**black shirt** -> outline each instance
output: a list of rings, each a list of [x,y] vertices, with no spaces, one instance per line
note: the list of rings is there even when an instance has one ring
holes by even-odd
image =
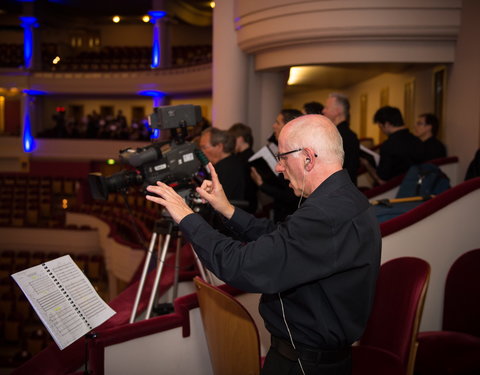
[[[431,137],[427,139],[427,140],[423,142],[424,152],[424,161],[428,161],[439,158],[443,158],[447,156],[446,149],[445,145],[435,137]]]
[[[347,121],[344,121],[337,125],[337,128],[342,138],[344,151],[345,154],[343,167],[347,170],[352,181],[356,186],[357,182],[358,171],[360,164],[360,146],[358,138],[356,133],[351,130]]]
[[[368,200],[352,183],[345,170],[335,173],[326,180],[305,200],[303,205],[283,223],[277,227],[268,219],[259,219],[237,208],[227,224],[243,236],[243,241],[235,241],[214,230],[197,214],[188,215],[180,223],[180,230],[192,244],[203,264],[221,279],[233,286],[248,292],[263,293],[260,304],[260,312],[270,333],[281,338],[289,339],[283,319],[278,292],[282,297],[287,321],[295,342],[317,348],[334,349],[350,345],[362,335],[372,305],[380,262],[381,238],[378,224]]]
[[[250,176],[250,167],[248,163],[248,159],[255,154],[251,148],[247,148],[247,149],[241,152],[235,154],[242,163],[244,168],[245,186],[245,198],[248,202],[248,207],[246,207],[246,210],[251,213],[255,213],[257,209],[258,200],[257,199],[257,194],[258,188],[257,186]]]
[[[422,142],[407,129],[402,129],[390,134],[388,138],[380,147],[380,161],[377,170],[378,176],[383,180],[388,180],[404,173],[413,165],[418,164],[424,161],[423,148]]]
[[[229,156],[221,160],[215,164],[215,169],[218,175],[219,180],[222,185],[226,195],[229,200],[233,200],[240,201],[245,200],[245,186],[244,167],[241,161],[234,155],[229,155]]]

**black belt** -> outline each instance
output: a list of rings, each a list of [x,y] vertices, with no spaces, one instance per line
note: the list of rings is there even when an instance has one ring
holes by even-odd
[[[308,361],[318,363],[335,363],[343,360],[347,358],[351,355],[351,347],[334,350],[316,350],[308,349],[304,347],[299,348],[297,344],[297,349],[293,348],[290,342],[280,338],[273,336],[271,338],[271,347],[277,350],[281,355],[290,360],[295,361],[299,359],[303,361]]]

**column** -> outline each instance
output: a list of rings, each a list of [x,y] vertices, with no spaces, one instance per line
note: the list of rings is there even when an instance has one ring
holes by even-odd
[[[214,126],[223,129],[227,129],[236,122],[247,123],[247,88],[248,84],[247,65],[247,55],[237,46],[236,33],[234,25],[234,0],[223,0],[217,2],[213,12],[213,80],[212,121]]]

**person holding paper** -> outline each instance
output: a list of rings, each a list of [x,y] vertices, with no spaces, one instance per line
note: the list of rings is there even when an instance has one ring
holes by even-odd
[[[281,174],[273,181],[275,182],[266,181],[256,169],[252,166],[251,171],[251,176],[254,181],[262,192],[273,198],[273,218],[275,222],[279,222],[283,220],[297,209],[298,205],[298,200],[289,187],[287,182]],[[285,124],[303,114],[298,109],[283,109],[278,115],[272,127],[274,132],[270,139],[276,144],[280,133]]]
[[[219,181],[214,167],[210,164],[212,181],[206,180],[197,190],[200,196],[225,217],[229,226],[244,238],[237,241],[217,232],[199,215],[194,213],[181,197],[170,187],[161,182],[154,186],[148,186],[147,190],[156,194],[146,198],[165,207],[179,226],[181,231],[191,243],[203,264],[222,280],[235,287],[248,292],[262,293],[259,310],[273,339],[262,370],[262,375],[303,374],[351,374],[351,346],[363,333],[372,305],[380,263],[381,237],[378,224],[371,206],[366,198],[352,183],[347,172],[342,169],[343,153],[341,138],[335,125],[322,115],[306,115],[289,122],[280,132],[276,171],[283,174],[297,197],[305,200],[302,206],[278,226],[266,219],[257,218],[230,204]]]

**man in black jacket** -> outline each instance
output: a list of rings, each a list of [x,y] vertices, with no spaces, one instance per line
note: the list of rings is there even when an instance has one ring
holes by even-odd
[[[322,113],[331,120],[336,126],[342,138],[344,152],[345,154],[343,167],[347,170],[350,177],[355,185],[357,184],[357,176],[360,163],[360,144],[356,133],[352,131],[349,125],[350,113],[350,104],[348,98],[344,95],[337,93],[331,93],[328,98]]]
[[[379,109],[375,114],[373,120],[388,137],[388,139],[380,145],[380,161],[375,171],[367,168],[378,184],[382,184],[394,177],[406,173],[409,168],[413,165],[424,162],[424,149],[421,141],[411,133],[405,124],[400,110],[396,107],[384,106]]]
[[[160,197],[147,195],[148,199],[164,206],[193,246],[203,264],[221,279],[233,286],[248,292],[263,293],[260,303],[260,312],[272,337],[272,343],[261,374],[351,374],[351,344],[360,338],[367,322],[373,300],[380,260],[381,238],[378,224],[369,202],[353,184],[346,171],[342,170],[343,152],[341,138],[336,128],[326,117],[319,115],[306,115],[293,120],[284,127],[280,134],[276,170],[284,175],[297,197],[305,199],[302,205],[278,227],[266,219],[258,219],[229,203],[211,165],[212,181],[204,181],[197,192],[224,216],[230,228],[243,236],[243,241],[235,241],[215,231],[199,215],[194,213],[174,190],[161,182],[146,188]]]

